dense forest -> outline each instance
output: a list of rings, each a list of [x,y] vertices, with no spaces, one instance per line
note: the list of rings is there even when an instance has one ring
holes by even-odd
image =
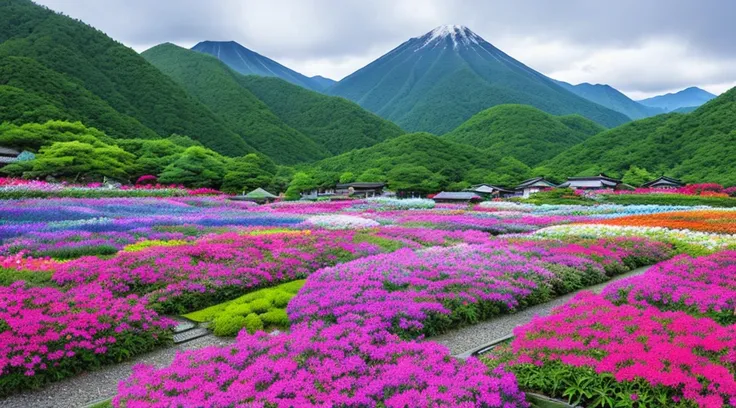
[[[547,159],[551,158],[572,146],[606,129],[595,123],[578,115],[557,117],[527,105],[499,105],[477,114],[453,131],[443,137],[458,143],[467,144],[500,156],[513,156],[529,166],[534,166]]]
[[[633,122],[598,134],[543,163],[537,171],[558,176],[597,173],[602,171],[619,177],[633,165],[658,175],[667,174],[689,182],[715,182],[727,185],[736,185],[736,108],[736,87],[690,113],[661,115]]]

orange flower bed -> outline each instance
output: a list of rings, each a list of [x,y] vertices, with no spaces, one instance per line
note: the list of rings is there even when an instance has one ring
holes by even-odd
[[[648,215],[637,215],[593,222],[599,224],[626,226],[664,227],[672,229],[686,229],[698,231],[727,234],[736,234],[736,211],[699,210],[695,211],[686,211],[654,214]]]

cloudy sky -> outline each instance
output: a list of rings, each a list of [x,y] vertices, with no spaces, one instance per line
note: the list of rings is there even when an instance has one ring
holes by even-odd
[[[163,41],[189,47],[203,40],[232,40],[307,75],[320,75],[340,79],[367,64],[409,38],[418,36],[442,24],[466,25],[488,41],[520,61],[553,78],[575,83],[585,82],[610,84],[636,99],[696,85],[717,94],[736,85],[736,23],[736,1],[728,0],[407,0],[35,0],[42,4],[88,23],[140,52]]]

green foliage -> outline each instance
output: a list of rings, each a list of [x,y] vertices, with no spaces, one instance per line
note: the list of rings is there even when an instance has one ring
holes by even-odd
[[[56,286],[51,279],[53,272],[35,271],[29,271],[4,268],[0,267],[0,286],[9,286],[13,283],[19,281],[26,281],[26,286],[39,287]]]
[[[406,133],[393,123],[371,113],[354,103],[341,98],[324,95],[292,84],[277,78],[258,76],[240,76],[239,83],[250,91],[262,101],[284,122],[316,142],[332,155],[339,154],[358,148],[363,148]]]
[[[317,185],[313,178],[309,174],[302,172],[300,172],[295,174],[293,178],[289,184],[289,186],[285,193],[285,198],[288,200],[298,200],[302,192],[308,191],[316,187]]]
[[[736,89],[732,89],[688,114],[668,114],[640,120],[603,132],[590,138],[542,164],[545,168],[551,169],[558,178],[578,174],[594,167],[613,176],[622,175],[633,165],[647,170],[653,174],[667,174],[687,182],[713,182],[725,185],[736,185],[736,124]]]
[[[29,115],[13,109],[15,117],[3,115],[2,119],[20,123],[25,120],[42,121],[48,119],[80,120],[118,137],[165,137],[173,133],[187,134],[221,153],[235,156],[252,152],[253,148],[203,105],[187,95],[185,91],[134,51],[111,39],[101,32],[81,22],[59,14],[26,0],[5,1],[2,7],[3,17],[0,21],[0,84],[20,89],[37,101],[46,101],[37,112]],[[61,111],[62,116],[51,116],[56,110]],[[16,90],[14,98],[19,98]]]
[[[623,114],[634,120],[653,116],[658,114],[665,113],[664,109],[646,106],[631,99],[616,89],[608,85],[583,83],[574,86],[570,84],[562,82],[557,82],[564,88],[586,99]]]
[[[229,127],[235,131],[248,143],[280,163],[287,164],[317,160],[328,156],[328,151],[304,134],[288,125],[271,111],[268,106],[241,84],[242,76],[214,57],[167,43],[148,49],[141,55],[184,88],[192,95],[218,115]]]
[[[553,116],[531,106],[519,105],[499,105],[480,112],[443,137],[458,143],[462,143],[493,152],[503,156],[513,156],[530,167],[551,158],[570,147],[605,129],[594,122],[578,116],[569,116],[564,119]]]
[[[251,334],[264,329],[285,329],[289,327],[290,323],[285,309],[290,301],[304,284],[305,280],[299,280],[252,292],[236,299],[185,315],[189,319],[199,322],[211,322],[210,326],[216,336],[235,336],[243,327]]]
[[[74,123],[62,121],[49,121],[42,124],[36,123],[30,123],[19,126],[8,123],[0,124],[0,146],[12,147],[22,150],[26,149],[36,152],[42,147],[51,145],[56,142],[67,142],[76,141],[98,146],[102,146],[114,144],[114,140],[106,136],[106,134],[94,128],[85,126],[79,122]]]
[[[504,157],[487,177],[484,181],[493,185],[508,186],[513,186],[527,179],[531,178],[533,174],[531,169],[525,164],[513,157]]]
[[[225,167],[225,174],[222,185],[221,190],[230,193],[237,193],[248,192],[258,188],[267,188],[274,182],[275,174],[278,170],[276,165],[266,156],[254,154],[250,154],[243,157],[235,158],[229,161]]]
[[[94,145],[77,141],[57,142],[41,149],[34,160],[21,162],[16,162],[4,167],[1,171],[13,175],[21,175],[26,178],[33,178],[50,176],[64,178],[73,178],[77,180],[81,175],[93,179],[100,179],[107,177],[123,180],[127,178],[134,159],[133,155],[116,146],[111,146],[102,144]]]
[[[498,165],[500,158],[489,152],[483,152],[473,147],[448,141],[444,138],[425,133],[417,133],[399,136],[365,149],[356,150],[317,162],[308,170],[312,174],[323,172],[338,175],[347,172],[358,174],[357,181],[387,181],[391,190],[420,193],[432,193],[445,188],[451,183],[467,181],[469,176],[480,172],[486,176]]]
[[[629,120],[626,116],[572,94],[550,80],[502,54],[486,42],[474,46],[474,50],[457,51],[451,47],[428,47],[417,49],[423,45],[415,39],[384,56],[375,62],[335,84],[328,92],[357,102],[365,108],[395,122],[404,129],[413,132],[423,131],[443,134],[451,131],[477,113],[497,105],[513,103],[530,105],[554,115],[563,115],[577,113],[606,127],[616,126]]]
[[[159,181],[165,184],[183,184],[195,187],[219,187],[222,182],[225,172],[225,158],[214,152],[202,147],[194,146],[186,149],[179,158],[165,168],[163,172],[160,174]]]
[[[719,197],[695,196],[675,194],[624,194],[620,195],[604,195],[605,202],[610,203],[626,205],[666,205],[689,206],[695,206],[702,205],[715,207],[732,208],[736,207],[736,198],[730,197]]]
[[[640,186],[656,178],[655,176],[650,173],[645,169],[632,165],[624,174],[622,181],[627,184],[634,186]]]
[[[341,174],[340,177],[339,182],[342,183],[349,183],[354,182],[356,178],[354,174],[353,173],[348,171]]]

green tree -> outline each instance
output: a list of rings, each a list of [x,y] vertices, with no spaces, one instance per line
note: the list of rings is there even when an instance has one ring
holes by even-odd
[[[492,173],[488,177],[487,182],[493,184],[504,186],[513,186],[526,179],[530,178],[531,174],[531,169],[525,164],[514,158],[509,156],[502,159],[494,169]]]
[[[165,168],[158,178],[160,182],[166,184],[181,184],[193,187],[211,187],[216,188],[221,185],[225,172],[225,158],[214,152],[205,148],[197,146],[193,146],[186,149],[179,158]]]
[[[391,190],[402,193],[412,193],[427,194],[437,192],[447,182],[443,177],[430,171],[426,167],[414,165],[400,165],[393,168],[387,175],[388,183]]]
[[[301,193],[313,189],[317,186],[315,181],[309,174],[302,172],[297,172],[294,176],[289,185],[288,189],[286,190],[285,197],[288,200],[298,200]]]
[[[360,182],[386,182],[386,176],[383,171],[377,168],[369,168],[362,173],[357,177],[355,181]]]
[[[344,184],[354,182],[356,178],[354,174],[352,172],[346,171],[348,172],[345,172],[340,175],[339,182]]]
[[[257,188],[268,188],[274,179],[276,170],[276,165],[267,157],[255,154],[249,154],[245,156],[232,159],[225,167],[225,175],[223,179],[222,190],[230,193],[248,192]]]
[[[67,142],[57,142],[42,148],[33,160],[14,163],[3,168],[4,172],[14,175],[22,175],[27,178],[47,177],[48,176],[79,179],[80,177],[97,180],[107,177],[122,180],[127,179],[134,160],[133,155],[116,146],[100,144],[96,146],[78,141],[71,141]]]
[[[623,183],[629,184],[633,186],[640,186],[645,183],[652,180],[655,177],[645,169],[638,167],[632,164],[629,169],[625,173],[622,179]]]

